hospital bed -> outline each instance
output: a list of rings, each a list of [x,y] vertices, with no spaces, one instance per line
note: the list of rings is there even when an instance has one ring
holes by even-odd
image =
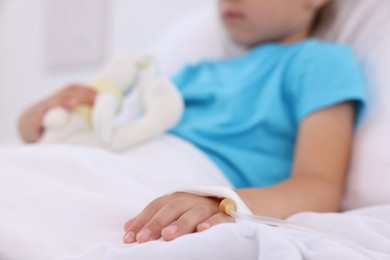
[[[0,149],[0,256],[1,260],[113,259],[265,259],[390,259],[390,166],[389,162],[390,132],[390,75],[390,0],[338,0],[335,17],[318,32],[319,37],[348,44],[353,48],[366,76],[371,106],[364,122],[357,132],[356,141],[342,213],[322,213],[304,212],[290,217],[288,221],[316,232],[264,225],[252,222],[241,222],[230,224],[222,224],[203,232],[187,235],[170,242],[160,240],[142,244],[125,245],[120,241],[123,235],[122,224],[131,216],[139,212],[147,201],[178,188],[176,183],[189,186],[206,185],[226,185],[216,176],[206,183],[200,174],[206,170],[197,162],[203,158],[192,158],[192,163],[184,153],[185,147],[170,137],[166,136],[123,154],[117,155],[104,150],[84,147],[60,146],[47,146]],[[184,63],[193,62],[206,58],[222,58],[241,54],[243,50],[228,40],[216,18],[215,11],[211,5],[179,22],[160,39],[152,51],[156,57],[163,74],[170,75]],[[185,175],[161,165],[177,165],[180,161],[183,165],[194,164]],[[128,194],[139,194],[135,198]]]

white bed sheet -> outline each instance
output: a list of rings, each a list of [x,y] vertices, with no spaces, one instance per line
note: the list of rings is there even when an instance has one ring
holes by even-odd
[[[190,145],[184,142],[180,142],[171,137],[162,137],[123,155],[116,155],[104,150],[69,146],[38,146],[0,150],[0,260],[36,260],[157,259],[317,259],[369,259],[341,243],[310,233],[293,230],[288,230],[250,223],[223,224],[204,232],[185,236],[172,242],[156,241],[144,244],[124,245],[122,241],[124,221],[138,213],[148,202],[158,196],[174,189],[193,186],[230,186],[227,182],[207,159],[196,153]],[[291,221],[348,239],[364,248],[377,259],[390,259],[390,204],[339,214],[325,214],[303,213],[292,217]]]

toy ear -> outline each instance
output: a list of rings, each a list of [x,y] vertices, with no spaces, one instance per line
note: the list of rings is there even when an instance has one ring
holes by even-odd
[[[138,72],[138,60],[140,59],[135,56],[131,55],[124,55],[119,58],[113,62],[100,74],[98,78],[102,78],[105,80],[118,87],[123,91],[129,88],[136,79]]]
[[[112,140],[109,147],[112,150],[118,152],[123,151],[131,147],[156,137],[162,134],[173,126],[181,119],[184,109],[184,103],[181,95],[177,89],[169,80],[163,79],[158,79],[151,85],[144,85],[143,87],[149,89],[141,95],[144,112],[143,116],[128,122],[128,123],[114,129]]]

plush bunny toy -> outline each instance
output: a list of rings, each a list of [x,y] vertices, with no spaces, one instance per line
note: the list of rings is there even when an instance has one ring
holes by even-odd
[[[169,80],[157,77],[152,58],[148,56],[137,57],[133,56],[123,56],[108,67],[89,85],[98,92],[94,107],[80,106],[70,112],[62,108],[54,108],[46,113],[43,124],[45,131],[39,143],[58,143],[75,144],[104,147],[117,152],[127,150],[133,146],[157,136],[174,126],[181,118],[184,108],[182,97],[176,88]],[[142,115],[120,126],[114,126],[114,120],[120,110],[123,96],[131,90],[138,91],[138,96],[142,109]]]

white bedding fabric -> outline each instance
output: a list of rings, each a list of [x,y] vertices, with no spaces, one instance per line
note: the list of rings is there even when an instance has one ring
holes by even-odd
[[[144,244],[122,245],[122,226],[125,221],[139,212],[151,200],[174,189],[197,186],[229,186],[214,165],[191,145],[170,136],[165,136],[150,142],[123,155],[115,155],[104,150],[67,146],[41,146],[0,150],[0,260],[34,260],[161,259],[290,259],[390,259],[390,205],[386,205],[363,209],[343,214],[324,214],[304,213],[294,216],[290,220],[301,225],[318,229],[329,234],[338,235],[360,245],[377,258],[368,258],[341,243],[330,240],[316,234],[249,223],[223,224],[204,232],[185,236],[172,242],[156,241]]]

